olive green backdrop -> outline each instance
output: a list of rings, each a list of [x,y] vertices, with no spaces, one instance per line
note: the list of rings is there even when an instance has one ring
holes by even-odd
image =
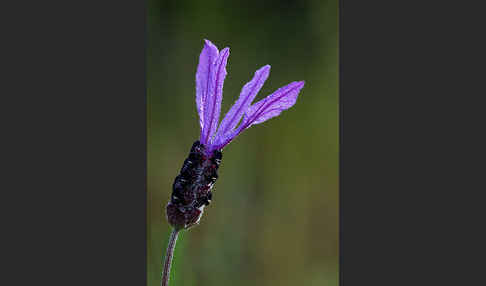
[[[306,84],[294,106],[277,117],[247,130],[224,149],[222,162],[211,205],[206,208],[200,224],[181,235],[176,248],[171,284],[177,286],[204,285],[338,285],[338,147],[338,1],[167,1],[149,0],[147,13],[148,25],[147,72],[148,176],[147,180],[148,228],[147,238],[148,286],[159,285],[162,259],[170,229],[163,214],[170,195],[172,184],[193,142],[198,139],[199,128],[195,102],[195,73],[204,38],[209,39],[221,49],[227,46],[231,49],[227,68],[228,74],[225,82],[222,109],[223,116],[237,98],[243,85],[251,79],[255,70],[266,64],[272,65],[270,76],[255,101],[260,99],[291,81],[305,80]]]

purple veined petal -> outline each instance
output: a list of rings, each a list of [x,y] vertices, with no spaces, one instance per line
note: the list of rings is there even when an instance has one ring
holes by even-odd
[[[247,110],[246,114],[247,120],[243,128],[245,129],[255,124],[261,123],[273,117],[277,116],[284,110],[288,109],[294,105],[297,99],[298,95],[300,91],[303,87],[305,83],[303,80],[298,82],[293,82],[284,87],[280,88],[272,94],[261,100],[253,105]]]
[[[249,107],[256,96],[264,84],[269,75],[270,71],[270,65],[265,65],[256,71],[251,81],[248,82],[242,89],[240,95],[238,99],[230,109],[222,121],[218,128],[214,141],[215,145],[222,143],[228,133],[235,129],[244,113]]]
[[[207,120],[205,117],[205,106],[207,103],[209,95],[213,93],[211,90],[211,75],[213,71],[215,63],[218,57],[219,53],[217,47],[208,40],[205,40],[205,44],[201,52],[199,59],[199,63],[197,68],[196,77],[196,103],[197,109],[199,116],[199,120],[201,131],[200,140],[202,141],[203,134],[203,130]]]
[[[284,110],[288,109],[294,105],[300,91],[304,85],[304,81],[297,82],[293,82],[277,90],[272,94],[250,106],[245,113],[243,121],[238,128],[225,135],[220,144],[214,146],[214,149],[220,149],[228,144],[243,131],[253,125],[261,123],[280,114]]]
[[[213,93],[208,94],[207,100],[204,106],[204,116],[205,120],[204,124],[203,131],[201,138],[201,143],[209,145],[211,143],[219,122],[219,118],[221,107],[223,87],[224,81],[227,73],[226,68],[227,60],[229,56],[229,48],[225,48],[220,52],[210,76],[210,89]]]

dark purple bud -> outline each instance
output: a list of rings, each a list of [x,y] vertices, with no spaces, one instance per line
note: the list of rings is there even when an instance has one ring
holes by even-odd
[[[167,219],[172,226],[177,229],[186,229],[198,223],[202,215],[204,207],[210,204],[212,196],[211,190],[218,177],[217,171],[222,158],[222,154],[220,150],[214,150],[209,157],[205,154],[206,150],[205,146],[196,141],[192,147],[189,156],[184,162],[181,172],[175,179],[171,198],[166,209]]]

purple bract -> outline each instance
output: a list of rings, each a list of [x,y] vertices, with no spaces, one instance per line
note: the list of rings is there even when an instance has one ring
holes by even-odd
[[[196,75],[196,102],[201,130],[200,137],[200,143],[206,146],[206,150],[208,154],[215,150],[222,149],[244,130],[255,124],[261,123],[273,117],[277,116],[283,111],[294,105],[300,91],[304,85],[304,81],[293,82],[277,90],[265,98],[251,105],[270,73],[270,66],[266,65],[256,71],[251,81],[243,87],[238,99],[225,116],[218,127],[222,98],[223,86],[226,75],[226,66],[229,55],[229,47],[220,51],[210,40],[205,40],[205,45],[200,55]]]

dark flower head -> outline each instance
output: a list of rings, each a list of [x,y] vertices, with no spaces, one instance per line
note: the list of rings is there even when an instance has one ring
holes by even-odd
[[[200,55],[196,75],[196,103],[201,130],[200,139],[193,144],[189,156],[184,162],[181,172],[174,181],[171,199],[166,209],[169,223],[177,229],[188,228],[198,223],[202,215],[204,207],[210,203],[212,196],[211,190],[218,176],[217,172],[222,158],[222,149],[242,132],[254,124],[258,124],[278,115],[295,104],[299,93],[304,85],[304,81],[293,82],[277,90],[263,99],[253,104],[252,103],[268,77],[270,72],[270,66],[266,65],[256,71],[251,81],[244,85],[238,99],[230,109],[221,122],[219,123],[223,86],[226,75],[226,66],[229,55],[229,47],[219,51],[217,47],[209,41],[205,39],[205,45]]]

